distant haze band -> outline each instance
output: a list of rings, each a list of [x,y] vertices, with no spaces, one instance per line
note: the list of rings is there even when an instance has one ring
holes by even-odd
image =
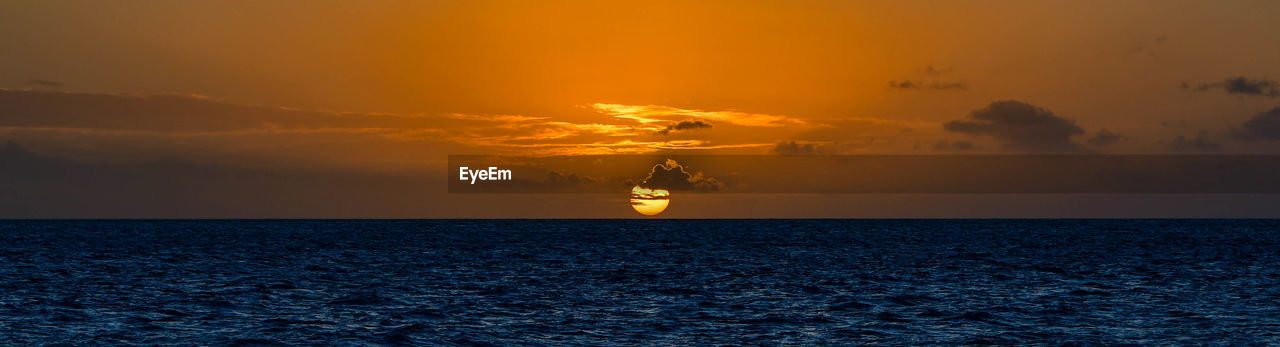
[[[450,180],[449,193],[551,193],[626,192],[653,173],[657,164],[670,163],[680,168],[672,190],[702,193],[922,193],[1021,194],[1096,193],[1102,194],[1153,193],[1184,194],[1211,193],[1280,193],[1280,156],[1260,155],[796,155],[636,155],[524,157],[481,155],[449,155],[449,170],[455,177],[460,167],[482,167],[498,166],[513,171],[516,179],[505,181],[470,182]]]

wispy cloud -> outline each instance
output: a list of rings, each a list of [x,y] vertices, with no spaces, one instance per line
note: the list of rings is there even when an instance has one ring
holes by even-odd
[[[519,115],[480,115],[474,114],[454,113],[449,115],[450,117],[458,119],[483,121],[516,123],[538,121],[545,120],[549,117],[535,117]]]
[[[477,146],[484,147],[519,149],[526,155],[544,155],[549,156],[572,155],[640,154],[676,150],[707,150],[762,147],[770,146],[773,144],[759,143],[731,144],[716,144],[703,140],[644,141],[626,140],[611,142],[574,143],[553,143],[539,142],[521,143],[507,139],[494,138],[487,142],[475,143]]]
[[[661,122],[672,122],[690,118],[707,119],[740,126],[761,127],[777,127],[789,125],[808,124],[801,119],[780,115],[744,112],[732,110],[713,111],[690,109],[683,109],[669,106],[649,105],[628,105],[597,103],[590,106],[593,110],[619,118],[633,120],[642,124]]]
[[[56,81],[37,79],[33,79],[26,82],[26,84],[32,86],[42,88],[56,89],[60,89],[64,87],[63,83]]]
[[[637,106],[597,104],[595,118],[564,119],[551,115],[449,113],[436,115],[418,114],[344,113],[232,104],[206,98],[178,95],[128,95],[71,93],[44,91],[0,91],[0,135],[18,136],[29,142],[104,149],[103,144],[112,143],[123,155],[173,152],[169,149],[196,145],[211,152],[241,153],[246,148],[255,148],[256,153],[276,152],[309,157],[348,160],[325,152],[338,149],[344,153],[380,153],[386,156],[408,156],[405,160],[422,160],[410,153],[428,151],[470,151],[522,155],[573,155],[751,148],[769,146],[778,139],[745,138],[690,132],[695,130],[730,124],[729,131],[771,132],[773,127],[804,122],[787,116],[729,111],[690,110],[661,106]]]
[[[893,80],[889,81],[890,88],[901,90],[964,90],[968,88],[967,82],[959,81],[946,81],[940,80],[943,76],[948,74],[956,69],[953,67],[935,67],[931,65],[918,70],[917,74],[922,75],[924,79],[913,79]]]
[[[891,88],[898,89],[930,89],[934,90],[967,89],[967,85],[962,82],[945,82],[929,81],[907,80],[895,81],[897,80],[889,82]]]

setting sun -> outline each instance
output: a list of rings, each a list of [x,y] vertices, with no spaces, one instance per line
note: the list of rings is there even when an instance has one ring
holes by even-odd
[[[639,186],[635,186],[632,191],[630,202],[632,207],[641,214],[648,216],[652,216],[662,213],[668,207],[670,194],[668,190],[664,189],[650,189]]]

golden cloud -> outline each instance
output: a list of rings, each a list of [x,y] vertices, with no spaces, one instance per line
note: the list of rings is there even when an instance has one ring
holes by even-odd
[[[697,110],[655,105],[628,105],[597,103],[590,105],[593,110],[618,118],[634,120],[643,124],[677,121],[689,118],[708,119],[741,126],[762,127],[777,127],[791,125],[800,125],[807,124],[804,120],[781,115],[742,112],[733,110],[713,111]]]

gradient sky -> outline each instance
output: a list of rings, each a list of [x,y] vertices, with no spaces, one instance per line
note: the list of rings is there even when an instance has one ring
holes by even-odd
[[[364,174],[439,174],[448,154],[569,155],[596,154],[884,154],[1031,153],[1161,154],[1177,153],[1280,154],[1280,1],[609,1],[182,1],[176,2],[0,1],[0,139],[21,146],[17,151],[99,165],[131,165],[159,160],[269,171],[319,168]],[[441,212],[428,205],[395,208],[394,216],[485,215],[463,211]],[[28,201],[10,196],[9,204],[14,212]],[[287,216],[327,215],[302,209]],[[147,216],[142,207],[122,215]]]

